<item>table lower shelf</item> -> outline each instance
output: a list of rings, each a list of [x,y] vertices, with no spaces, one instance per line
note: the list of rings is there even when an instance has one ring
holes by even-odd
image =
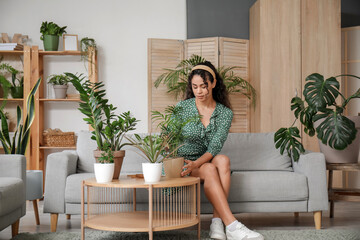
[[[345,201],[360,202],[360,189],[351,189],[335,188],[331,188],[333,189],[329,189],[329,200],[334,201]]]
[[[84,226],[90,228],[108,231],[133,232],[149,232],[149,212],[145,211],[137,211],[135,212],[127,212],[115,213],[100,215],[92,216],[87,220],[85,216],[85,222]],[[168,214],[165,212],[153,212],[153,231],[164,231],[168,230],[184,228],[192,226],[199,223],[198,217],[193,214],[177,213]],[[177,217],[168,217],[168,215]]]

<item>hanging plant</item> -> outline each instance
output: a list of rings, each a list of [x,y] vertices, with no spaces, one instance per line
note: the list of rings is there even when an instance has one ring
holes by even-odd
[[[81,58],[84,62],[85,69],[87,69],[86,64],[86,63],[90,58],[90,63],[91,69],[95,63],[93,61],[93,55],[89,55],[89,53],[92,54],[96,54],[97,52],[97,48],[96,41],[92,38],[85,37],[80,40],[81,56]],[[93,48],[95,50],[89,52],[89,48]],[[91,70],[90,72],[92,72]]]

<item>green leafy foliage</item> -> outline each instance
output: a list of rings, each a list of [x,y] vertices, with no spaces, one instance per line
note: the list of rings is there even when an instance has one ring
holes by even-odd
[[[110,146],[105,146],[105,148],[106,150],[101,153],[101,157],[100,157],[96,160],[100,163],[114,163],[114,156],[113,151],[112,151]]]
[[[10,65],[6,63],[2,63],[0,66],[0,71],[4,71],[9,73],[10,75],[11,73],[11,81],[10,81],[4,77],[6,76],[0,74],[0,83],[3,89],[3,94],[4,98],[8,98],[9,91],[13,92],[12,93],[20,91],[22,94],[23,90],[24,77],[17,76],[24,72],[18,70],[14,68]]]
[[[67,85],[70,80],[70,78],[64,74],[53,74],[48,77],[48,83],[54,85]]]
[[[80,94],[81,102],[78,109],[86,116],[83,120],[89,124],[94,129],[92,132],[92,139],[96,141],[99,150],[105,151],[109,148],[113,151],[119,151],[123,146],[127,145],[126,143],[122,144],[125,133],[135,129],[137,122],[136,118],[132,117],[129,111],[118,115],[115,114],[116,107],[108,103],[108,99],[105,98],[106,93],[104,89],[103,90],[104,84],[101,82],[93,83],[88,80],[81,74],[77,76],[71,73],[65,73],[66,76],[69,77],[70,81]]]
[[[192,55],[189,59],[182,60],[176,67],[175,69],[163,69],[167,71],[160,75],[157,79],[154,84],[156,88],[162,83],[166,85],[168,90],[167,92],[174,94],[176,98],[183,97],[186,91],[187,84],[187,80],[192,68],[198,64],[206,61],[206,59],[200,56],[196,55]],[[241,68],[235,66],[231,67],[220,66],[217,70],[219,74],[222,78],[227,89],[229,93],[238,92],[245,96],[249,99],[252,99],[253,106],[255,106],[256,94],[255,90],[250,83],[238,76],[233,71]]]
[[[26,116],[25,121],[22,121],[22,110],[18,105],[17,110],[17,123],[13,139],[10,142],[9,130],[6,119],[6,116],[1,109],[0,112],[1,124],[2,128],[0,132],[0,140],[4,149],[5,154],[20,154],[25,155],[26,150],[30,139],[30,128],[34,120],[35,116],[35,95],[42,79],[40,78],[32,89],[27,97],[26,103],[27,107],[27,112]]]
[[[304,132],[310,136],[314,136],[316,131],[318,139],[328,146],[337,150],[342,150],[346,148],[355,140],[357,131],[353,122],[343,115],[346,107],[350,100],[360,97],[360,88],[347,99],[339,92],[339,83],[336,78],[342,76],[348,76],[360,79],[359,77],[352,75],[342,75],[328,78],[325,81],[323,76],[317,73],[313,73],[306,78],[306,82],[303,93],[305,101],[296,96],[291,101],[291,109],[294,113],[295,118],[300,120],[304,127]],[[285,149],[292,154],[294,161],[298,160],[300,156],[299,153],[303,152],[303,145],[295,138],[300,138],[299,132],[297,128],[291,127],[289,129],[282,128],[277,131],[274,138],[276,148],[280,148],[281,155]],[[338,105],[336,100],[339,95],[343,98],[343,105]],[[320,121],[319,125],[315,130],[314,125],[315,121]]]
[[[46,22],[42,22],[42,24],[40,28],[41,37],[39,38],[42,40],[44,39],[44,35],[49,35],[62,36],[62,34],[66,33],[66,30],[67,26],[63,27],[59,27],[56,23],[52,22],[50,22],[44,21]]]

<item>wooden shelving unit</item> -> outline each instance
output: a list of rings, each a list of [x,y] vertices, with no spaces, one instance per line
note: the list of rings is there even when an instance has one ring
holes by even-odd
[[[35,119],[32,125],[31,146],[31,169],[45,170],[44,165],[45,167],[44,151],[49,150],[76,149],[76,146],[64,147],[57,147],[45,146],[43,141],[44,121],[44,117],[45,113],[44,106],[45,103],[80,102],[80,99],[49,99],[45,97],[45,89],[47,76],[44,76],[44,56],[81,56],[81,51],[45,51],[39,50],[38,46],[33,46],[31,50],[32,59],[31,60],[31,84],[34,85],[39,78],[42,78],[43,80],[35,97]],[[93,82],[98,82],[97,71],[97,58],[95,49],[91,49],[89,49],[88,60],[88,70],[89,80]]]
[[[5,101],[5,100],[9,103],[15,103],[21,106],[22,106],[23,114],[23,121],[25,120],[26,112],[26,97],[29,93],[31,89],[31,47],[29,46],[24,46],[24,50],[22,51],[0,51],[0,56],[11,55],[16,55],[23,56],[23,64],[24,70],[23,68],[24,76],[24,85],[23,90],[24,98],[19,99],[15,99],[9,98],[8,99],[0,98],[0,101]],[[30,169],[31,163],[30,165],[31,159],[30,152],[31,146],[31,142],[30,142],[27,150],[25,155],[27,163],[27,169]],[[2,150],[2,146],[1,144],[1,148]]]

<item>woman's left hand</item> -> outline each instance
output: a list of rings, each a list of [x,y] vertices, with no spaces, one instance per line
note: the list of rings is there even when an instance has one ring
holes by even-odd
[[[183,161],[187,164],[182,167],[183,170],[186,169],[185,171],[181,172],[181,176],[186,176],[186,175],[191,173],[192,171],[193,170],[197,168],[198,168],[198,166],[196,162],[197,161],[185,160]]]

